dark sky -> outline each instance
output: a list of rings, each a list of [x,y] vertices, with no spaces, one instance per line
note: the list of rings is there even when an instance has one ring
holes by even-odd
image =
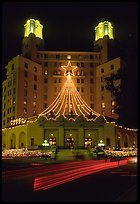
[[[109,21],[113,23],[114,29],[114,37],[120,40],[123,46],[125,57],[129,61],[130,65],[127,73],[128,81],[127,88],[128,97],[127,106],[127,110],[130,114],[129,115],[131,123],[136,127],[137,105],[137,52],[138,30],[138,3],[133,1],[131,2],[59,2],[3,2],[2,7],[2,55],[2,81],[6,78],[5,67],[10,60],[17,55],[21,54],[22,48],[22,41],[24,34],[24,25],[27,19],[30,18],[38,19],[44,27],[43,31],[45,43],[45,50],[54,50],[63,51],[67,50],[72,51],[93,51],[93,42],[95,37],[94,28],[102,18],[106,18]]]

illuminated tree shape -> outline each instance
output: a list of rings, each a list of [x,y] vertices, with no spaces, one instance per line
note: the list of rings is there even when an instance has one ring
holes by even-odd
[[[76,118],[82,115],[88,120],[95,120],[97,116],[98,118],[100,115],[100,114],[96,112],[89,106],[88,106],[77,90],[71,78],[71,76],[74,76],[74,74],[73,70],[77,68],[76,66],[72,66],[70,62],[70,60],[67,65],[68,66],[60,66],[65,69],[64,77],[65,75],[67,78],[65,83],[60,92],[56,98],[50,106],[41,113],[40,113],[38,117],[44,116],[45,117],[48,119],[53,119],[55,120],[61,115],[69,119],[76,120]]]

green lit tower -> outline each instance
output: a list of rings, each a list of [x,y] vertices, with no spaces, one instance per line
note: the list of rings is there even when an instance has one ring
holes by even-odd
[[[22,46],[22,52],[24,57],[25,55],[25,57],[33,60],[36,61],[36,51],[41,50],[43,50],[44,45],[43,34],[43,25],[41,25],[39,21],[34,19],[28,19],[25,24],[24,26],[25,30],[24,35]]]
[[[98,24],[95,28],[95,36],[94,47],[94,51],[97,51],[101,52],[101,59],[102,59],[101,63],[104,63],[108,61],[111,57],[109,51],[109,49],[110,43],[111,45],[114,40],[113,29],[112,23],[106,20],[103,20],[98,23]]]

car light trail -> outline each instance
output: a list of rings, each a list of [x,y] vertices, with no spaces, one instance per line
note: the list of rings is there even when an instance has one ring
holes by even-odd
[[[38,174],[50,174],[62,171],[67,170],[74,168],[77,168],[95,165],[95,164],[104,163],[104,160],[100,160],[96,161],[92,160],[87,160],[85,161],[79,161],[63,163],[59,164],[55,164],[48,166],[41,166],[33,168],[34,167],[27,168],[23,170],[23,169],[14,170],[10,171],[4,171],[2,174],[2,178],[6,179],[11,178],[21,179],[28,176],[36,176]]]
[[[87,175],[99,172],[100,171],[108,169],[117,167],[118,166],[118,162],[109,162],[107,163],[97,164],[97,165],[86,167],[76,169],[67,171],[65,172],[58,173],[54,175],[39,177],[34,179],[34,191],[41,190],[46,190],[50,188],[54,187],[67,182],[74,180]],[[127,160],[123,160],[119,162],[119,166],[128,164],[127,163]]]

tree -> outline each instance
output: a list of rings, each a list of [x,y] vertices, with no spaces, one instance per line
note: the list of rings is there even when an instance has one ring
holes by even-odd
[[[123,92],[123,79],[122,81],[124,73],[123,68],[120,68],[116,73],[112,73],[110,76],[105,78],[106,83],[105,88],[112,93],[115,98],[115,103],[114,112],[119,115],[119,117],[118,121],[119,121],[122,115],[123,107],[123,102],[124,98],[122,97],[124,97]],[[117,80],[119,80],[122,82],[117,85],[116,84]]]

